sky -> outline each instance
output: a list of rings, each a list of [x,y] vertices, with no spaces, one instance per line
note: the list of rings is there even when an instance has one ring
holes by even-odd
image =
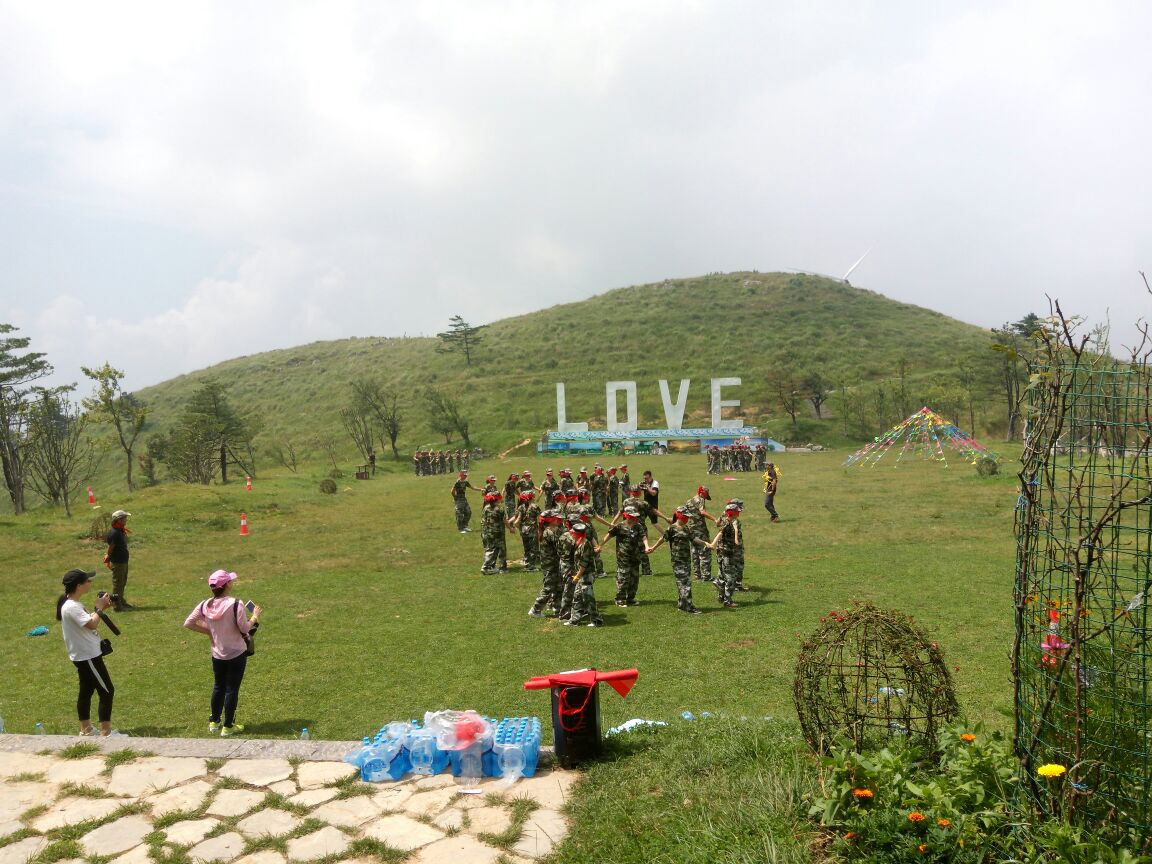
[[[1111,322],[1115,349],[1130,344],[1151,303],[1139,271],[1152,268],[1152,115],[1147,111],[1152,4],[1144,2],[928,2],[924,0],[695,2],[664,0],[353,2],[0,2],[0,321],[15,325],[56,368],[55,382],[83,381],[79,367],[112,363],[133,390],[237,356],[343,337],[434,335],[457,313],[475,325],[586,298],[613,288],[715,272],[798,270],[841,276],[866,252],[851,284],[988,328],[1048,309],[1048,296],[1091,323]]]

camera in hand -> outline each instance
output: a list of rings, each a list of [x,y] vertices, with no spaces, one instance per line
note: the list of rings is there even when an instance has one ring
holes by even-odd
[[[107,616],[103,610],[97,609],[96,613],[113,634],[119,636],[121,632],[117,625]],[[107,597],[110,599],[112,604],[118,604],[121,600],[120,595],[115,593],[109,594],[103,591],[99,591],[97,596],[102,598]],[[110,649],[105,653],[111,653]]]

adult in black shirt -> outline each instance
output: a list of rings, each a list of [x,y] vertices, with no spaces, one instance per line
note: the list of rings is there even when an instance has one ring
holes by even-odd
[[[643,471],[643,481],[640,485],[644,492],[644,498],[650,506],[649,518],[652,524],[656,524],[658,520],[657,514],[659,510],[659,483],[653,479],[652,471]]]
[[[111,528],[106,535],[107,551],[103,562],[112,570],[114,599],[113,608],[119,613],[135,608],[126,601],[126,585],[128,577],[129,550],[127,544],[127,534],[126,521],[130,514],[122,510],[116,510],[112,515]]]

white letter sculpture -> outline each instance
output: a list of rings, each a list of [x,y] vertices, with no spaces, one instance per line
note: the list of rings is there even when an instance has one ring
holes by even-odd
[[[606,410],[607,430],[612,431],[636,431],[638,420],[636,383],[632,381],[611,381],[606,383]],[[620,389],[626,393],[627,419],[625,423],[619,423],[617,417],[617,393]]]
[[[712,428],[741,428],[744,424],[744,418],[736,418],[729,420],[722,420],[722,410],[726,407],[737,408],[741,405],[739,400],[722,400],[721,395],[721,388],[725,386],[739,386],[742,378],[734,377],[711,379],[711,402]]]
[[[557,412],[557,432],[586,432],[588,429],[588,423],[570,423],[566,422],[566,407],[565,384],[561,383],[556,383]]]
[[[681,379],[677,401],[672,403],[667,380],[660,379],[659,384],[666,422],[668,429],[683,429],[683,419],[685,411],[687,394],[689,389],[690,379]]]

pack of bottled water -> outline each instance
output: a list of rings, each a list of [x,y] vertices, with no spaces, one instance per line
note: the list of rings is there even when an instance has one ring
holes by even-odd
[[[397,721],[386,724],[372,736],[365,737],[360,748],[344,756],[344,761],[359,767],[362,781],[373,782],[402,779],[406,774],[433,775],[449,769],[466,791],[477,791],[481,777],[500,777],[510,784],[520,777],[534,777],[538,763],[542,722],[536,717],[505,718],[498,721],[470,712],[440,711],[426,713],[423,721]]]

